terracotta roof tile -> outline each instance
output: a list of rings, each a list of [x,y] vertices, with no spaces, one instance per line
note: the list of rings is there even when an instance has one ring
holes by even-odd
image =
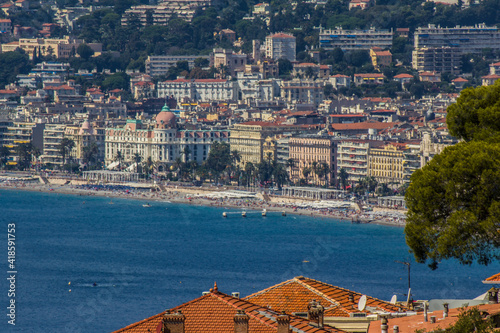
[[[459,314],[462,308],[449,309],[449,313],[448,317],[443,319],[443,311],[434,311],[428,313],[428,318],[434,316],[437,318],[436,323],[426,322],[424,320],[423,314],[416,315],[397,318],[388,319],[388,326],[391,327],[398,325],[400,333],[412,333],[418,330],[421,330],[425,332],[431,332],[441,331],[456,323]],[[474,306],[481,312],[485,311],[489,314],[497,314],[500,310],[500,304],[482,304],[484,305]],[[377,333],[381,332],[381,320],[371,322],[369,328],[368,333]],[[471,309],[474,307],[468,307],[465,309]]]
[[[276,318],[281,314],[275,311],[249,302],[243,299],[233,297],[220,292],[215,288],[210,293],[171,309],[169,313],[175,313],[179,311],[185,316],[184,329],[184,333],[210,333],[214,332],[223,333],[234,333],[234,318],[238,310],[242,310],[249,318],[248,324],[249,332],[257,332],[266,333],[277,332],[277,323]],[[121,333],[158,332],[162,325],[162,319],[165,312],[163,312],[116,331]],[[310,325],[308,320],[290,315],[290,324],[291,328],[294,332],[313,333],[324,333],[328,332],[343,333],[343,331],[330,327],[320,328]]]
[[[325,310],[325,316],[340,317],[349,317],[351,313],[360,312],[357,307],[357,303],[362,294],[339,287],[333,286],[319,281],[299,276],[246,297],[245,299],[263,306],[268,306],[277,311],[284,311],[288,313],[294,313],[307,312],[307,307],[310,301],[314,299],[321,303]],[[388,302],[382,301],[372,297],[367,297],[367,306],[374,307],[385,311],[389,311],[393,312],[398,311],[399,307]],[[349,295],[352,293],[354,301],[349,301]]]
[[[494,275],[489,277],[483,281],[483,283],[488,284],[500,284],[500,273],[498,273]]]

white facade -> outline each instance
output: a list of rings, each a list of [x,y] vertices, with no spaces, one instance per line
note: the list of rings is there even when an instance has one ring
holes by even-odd
[[[158,98],[164,98],[172,96],[179,102],[187,99],[187,100],[200,102],[219,101],[235,101],[237,98],[237,82],[223,79],[200,79],[194,80],[179,79],[171,81],[158,82],[157,87],[157,92]]]
[[[251,74],[240,72],[238,75],[237,79],[239,94],[239,100],[241,100],[248,104],[251,104],[257,100],[262,101],[271,101],[276,97],[280,97],[280,85],[281,80],[270,79],[266,80],[262,79],[263,75],[259,73],[251,73]]]
[[[288,103],[312,104],[317,107],[323,101],[324,97],[324,81],[318,80],[305,80],[296,79],[288,81],[283,81],[281,87],[281,97]]]
[[[283,58],[287,59],[290,61],[296,61],[296,39],[294,36],[282,33],[279,33],[266,37],[265,45],[265,49],[266,57],[276,60]]]
[[[369,50],[375,47],[379,47],[383,49],[387,49],[392,47],[393,33],[392,29],[390,30],[378,30],[372,27],[368,30],[345,30],[339,27],[338,28],[329,30],[320,30],[319,39],[320,47],[327,50],[332,50],[336,48],[339,48],[345,51],[354,50]]]
[[[157,76],[166,75],[170,67],[176,66],[177,62],[182,61],[187,61],[190,69],[194,67],[194,63],[195,59],[202,58],[209,60],[210,56],[173,56],[169,55],[167,56],[149,56],[145,61],[145,70],[148,75],[152,76]]]
[[[457,48],[461,54],[474,53],[482,53],[483,49],[487,49],[500,50],[500,30],[495,27],[488,27],[484,24],[480,24],[475,26],[463,27],[457,26],[453,28],[444,28],[430,24],[428,27],[418,27],[414,34],[414,45],[415,49],[426,47],[433,47],[437,48],[444,47],[448,47]]]

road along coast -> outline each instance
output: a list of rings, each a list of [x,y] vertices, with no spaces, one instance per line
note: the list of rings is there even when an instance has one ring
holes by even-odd
[[[397,226],[405,226],[405,210],[374,207],[372,211],[362,212],[346,201],[335,200],[319,201],[299,199],[274,195],[261,195],[244,191],[235,191],[225,187],[184,187],[174,184],[165,184],[158,186],[148,183],[130,184],[126,183],[102,185],[88,184],[83,180],[49,179],[48,183],[44,184],[35,179],[11,178],[0,177],[0,189],[45,192],[55,194],[67,194],[83,196],[99,196],[104,197],[143,200],[151,203],[168,201],[174,203],[219,207],[230,210],[253,211],[269,211],[323,218],[330,218],[352,223],[370,223]]]

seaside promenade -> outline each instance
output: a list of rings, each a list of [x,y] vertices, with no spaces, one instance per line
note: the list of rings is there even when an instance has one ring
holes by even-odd
[[[179,183],[171,182],[130,182],[92,183],[80,177],[66,175],[49,177],[24,173],[0,173],[0,189],[5,189],[67,194],[85,196],[97,196],[128,199],[143,200],[152,204],[156,201],[167,201],[184,204],[209,206],[246,211],[275,211],[287,214],[293,214],[324,218],[331,218],[352,223],[372,223],[396,226],[404,226],[406,210],[372,206],[369,211],[363,211],[360,206],[351,201],[335,200],[310,200],[302,198],[295,198],[271,194],[267,191],[252,192],[242,188],[227,186],[184,186]],[[238,191],[249,194],[244,196],[231,194]],[[239,215],[230,215],[234,217]]]

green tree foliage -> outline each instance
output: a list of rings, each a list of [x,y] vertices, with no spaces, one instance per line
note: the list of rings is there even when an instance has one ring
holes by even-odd
[[[448,110],[447,124],[451,134],[466,141],[477,140],[484,140],[500,142],[500,81],[494,85],[487,87],[469,88],[462,91],[458,99],[456,104],[451,105]]]
[[[225,143],[214,142],[211,147],[208,158],[205,162],[206,167],[213,176],[215,181],[218,182],[220,176],[225,170],[227,166],[231,164],[232,159],[229,144]]]
[[[79,56],[85,60],[88,60],[94,53],[93,49],[88,45],[84,43],[83,43],[79,45],[76,51]]]
[[[129,89],[129,86],[130,78],[126,73],[122,72],[117,72],[107,77],[102,83],[102,87],[106,90],[121,89],[125,90]]]
[[[492,86],[465,90],[455,105],[450,106],[447,121],[450,132],[465,141],[447,148],[424,167],[413,174],[406,195],[408,210],[406,233],[406,241],[418,262],[430,261],[431,268],[436,268],[439,261],[443,259],[456,258],[463,264],[470,264],[476,261],[485,265],[499,259],[500,235],[500,159],[499,122],[500,106],[498,100],[500,84]]]
[[[444,330],[445,333],[468,333],[472,332],[479,333],[490,333],[495,332],[494,325],[492,318],[484,316],[476,307],[468,309],[462,309],[455,324],[449,327]]]
[[[29,62],[28,56],[22,51],[16,51],[12,52],[6,52],[0,54],[0,86],[4,86],[8,84],[16,81],[16,76],[19,74],[27,74],[31,69]]]

